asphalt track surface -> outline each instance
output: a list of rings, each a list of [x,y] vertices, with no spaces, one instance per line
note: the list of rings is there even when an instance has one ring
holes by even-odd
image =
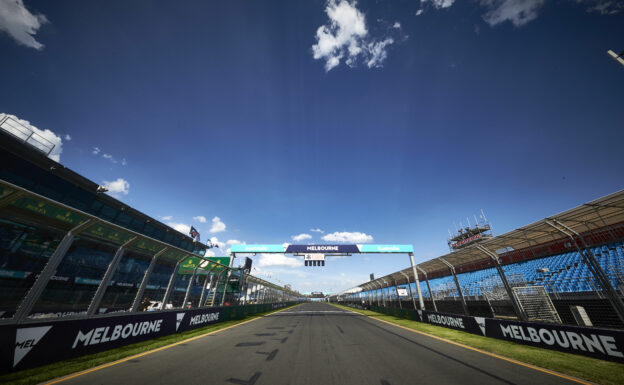
[[[353,385],[448,384],[474,385],[493,384],[573,384],[571,380],[526,367],[384,323],[366,316],[321,303],[306,303],[253,321],[166,349],[64,380],[61,384],[177,384],[300,385],[338,384]]]

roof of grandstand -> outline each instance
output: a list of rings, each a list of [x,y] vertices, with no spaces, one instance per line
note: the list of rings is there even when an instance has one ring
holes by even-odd
[[[573,232],[581,234],[604,228],[624,221],[624,189],[614,193],[552,216],[473,245],[449,253],[416,265],[427,273],[447,269],[447,265],[440,259],[443,259],[453,266],[459,266],[484,260],[490,258],[480,247],[500,255],[517,250],[527,249],[550,242],[561,240],[567,237],[561,230],[574,236]],[[405,277],[409,276],[410,282],[414,282],[414,277],[411,266],[407,268],[359,285],[360,288],[371,283],[376,285],[385,281],[389,284],[395,282],[405,282]],[[559,227],[561,231],[554,227]]]
[[[37,147],[26,144],[5,130],[0,129],[0,148],[38,167],[40,174],[35,178],[34,169],[29,169],[29,174],[33,181],[23,178],[16,180],[6,180],[29,190],[41,192],[44,196],[58,200],[58,196],[70,197],[70,195],[58,181],[64,181],[80,189],[82,199],[87,196],[92,200],[100,202],[118,211],[122,211],[126,214],[143,223],[148,223],[153,227],[172,235],[176,240],[191,245],[193,249],[206,250],[207,246],[199,242],[194,242],[190,236],[176,230],[157,219],[151,217],[107,194],[97,193],[98,184],[92,181],[48,157]],[[76,208],[75,203],[80,201],[71,196],[72,200],[67,201],[67,205]],[[81,211],[85,211],[85,207],[81,207]],[[48,192],[54,192],[52,196]],[[19,167],[14,165],[10,166]]]

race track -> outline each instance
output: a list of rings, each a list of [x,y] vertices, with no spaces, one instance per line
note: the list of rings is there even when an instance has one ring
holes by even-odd
[[[168,384],[304,385],[335,384],[356,385],[443,384],[478,385],[489,384],[573,384],[570,380],[519,365],[397,327],[323,303],[306,303],[214,334],[104,368],[63,380],[62,384]]]

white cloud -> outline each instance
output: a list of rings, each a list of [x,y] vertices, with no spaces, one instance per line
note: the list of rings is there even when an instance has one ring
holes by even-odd
[[[491,26],[495,26],[509,20],[514,26],[519,27],[537,18],[539,9],[544,5],[545,0],[480,0],[480,5],[487,9],[487,12],[483,15],[483,19]]]
[[[183,223],[171,222],[167,222],[166,224],[171,227],[183,234],[186,235],[188,235],[190,231],[190,225],[188,225]]]
[[[72,139],[71,135],[67,134],[64,136],[64,139],[67,141],[71,141]]]
[[[422,6],[427,3],[430,3],[433,7],[437,9],[441,9],[450,7],[454,4],[455,0],[421,0],[421,6]]]
[[[310,229],[309,231],[313,232],[324,233],[324,231],[322,229],[318,228],[314,229]]]
[[[110,182],[109,181],[105,181],[103,182],[103,186],[107,188],[109,193],[114,194],[120,194],[127,195],[129,192],[130,185],[127,181],[122,178],[119,178],[114,181]]]
[[[215,257],[216,255],[213,250],[209,249],[205,251],[204,257]]]
[[[226,243],[228,245],[241,244],[245,244],[245,242],[242,242],[238,240],[233,239],[231,240],[227,240]]]
[[[112,155],[105,153],[101,156],[104,158],[110,161],[115,164],[119,163],[118,162]]]
[[[125,158],[123,158],[121,162],[122,166],[126,166],[127,164],[127,162]]]
[[[393,25],[393,28],[398,29],[402,28],[401,27],[401,26],[400,22],[396,21],[395,22]]]
[[[34,37],[42,25],[48,22],[47,18],[41,14],[33,14],[26,8],[22,0],[0,0],[0,31],[3,31],[10,35],[19,44],[39,50],[43,49],[44,45],[37,41]]]
[[[587,12],[595,12],[599,13],[603,15],[607,15],[616,14],[624,10],[624,3],[620,1],[606,0],[577,0],[577,3],[580,3],[588,5]]]
[[[206,217],[204,216],[196,216],[192,218],[194,219],[193,220],[197,221],[201,223],[206,223],[207,221]]]
[[[486,12],[481,16],[489,25],[493,27],[508,21],[516,27],[520,27],[536,19],[541,8],[546,2],[546,0],[478,0],[477,2]],[[605,15],[609,15],[616,14],[624,10],[624,3],[620,0],[573,0],[579,4],[587,5],[587,12],[595,12]],[[448,8],[454,4],[455,0],[421,0],[421,7],[416,14],[418,16],[424,12],[424,7],[431,3],[432,8],[439,9]]]
[[[173,217],[171,216],[163,216],[159,218],[164,221],[169,221],[173,219]]]
[[[209,232],[213,233],[222,232],[226,230],[226,226],[217,215],[212,220],[212,225]]]
[[[305,265],[302,259],[294,257],[288,257],[283,254],[261,254],[258,262],[258,266],[263,267],[273,266],[294,267],[299,267]]]
[[[380,42],[370,37],[368,31],[364,14],[357,9],[355,0],[328,0],[325,11],[329,19],[328,24],[318,27],[316,34],[316,43],[312,47],[313,57],[317,60],[321,59],[325,60],[325,70],[328,71],[340,64],[340,60],[344,59],[346,64],[351,67],[356,66],[359,60],[363,60],[369,68],[373,67],[380,67],[387,55],[385,51],[386,46],[393,43],[393,38],[387,38]],[[371,49],[377,49],[377,52],[371,52]]]
[[[217,245],[221,250],[224,250],[226,246],[226,243],[222,242],[219,241],[217,237],[212,237],[211,236],[210,241],[213,245]]]
[[[301,234],[292,236],[291,237],[292,239],[297,242],[307,239],[311,239],[312,237],[311,235],[304,233]]]
[[[93,156],[94,155],[100,154],[98,153],[102,150],[98,147],[93,147],[92,152]]]
[[[30,122],[19,118],[15,115],[0,113],[0,121],[4,121],[0,127],[6,131],[24,140],[29,144],[47,153],[49,152],[48,157],[56,162],[60,162],[60,156],[62,152],[62,148],[63,142],[61,136],[57,135],[52,131],[48,129],[42,130],[30,124]],[[34,131],[34,133],[30,138],[26,130]],[[0,0],[0,4],[2,4],[2,0]],[[2,10],[0,5],[0,12]]]
[[[370,68],[377,67],[381,67],[383,62],[387,56],[386,46],[393,43],[394,41],[391,37],[379,42],[369,43],[368,48],[370,54],[366,65]]]
[[[322,237],[323,240],[329,242],[352,243],[364,243],[371,242],[374,238],[372,236],[364,233],[358,232],[333,232],[335,233],[328,234]]]

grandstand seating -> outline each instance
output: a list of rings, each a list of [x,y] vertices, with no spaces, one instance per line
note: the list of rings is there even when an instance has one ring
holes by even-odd
[[[549,293],[577,293],[597,291],[601,290],[597,283],[595,283],[591,272],[578,251],[574,250],[552,256],[504,265],[503,269],[507,278],[511,284],[544,286]],[[624,241],[590,248],[608,277],[615,289],[624,290]],[[482,296],[482,287],[499,284],[500,280],[496,268],[487,268],[479,270],[457,274],[457,278],[465,296]],[[436,297],[457,297],[458,295],[452,275],[429,280],[429,284]],[[430,297],[426,282],[422,281],[420,285],[424,297]],[[383,294],[392,299],[396,299],[396,293],[393,287]],[[411,286],[414,291],[415,289],[413,282]]]
[[[578,251],[572,251],[548,257],[520,262],[503,266],[503,270],[510,281],[519,276],[528,285],[543,285],[548,292],[567,293],[599,290],[599,288],[592,285],[592,275]],[[622,277],[624,270],[624,242],[593,247],[591,249],[598,260],[602,269],[607,273],[613,286],[617,289],[623,286]],[[498,275],[494,267],[481,270],[457,274],[458,280],[466,296],[481,296],[481,288],[485,283],[498,281]],[[433,292],[454,290],[455,286],[452,276],[448,276],[430,280],[430,285]],[[421,282],[421,290],[427,294],[426,283]]]

